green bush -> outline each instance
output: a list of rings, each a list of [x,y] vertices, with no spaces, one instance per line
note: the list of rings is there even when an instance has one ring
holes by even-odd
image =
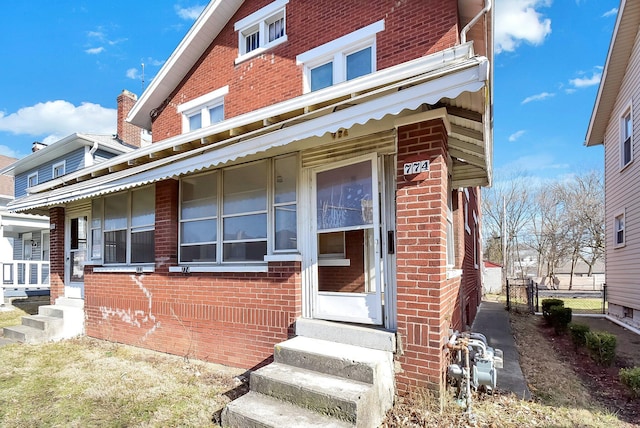
[[[556,334],[562,334],[566,332],[568,324],[571,322],[572,316],[572,308],[566,308],[563,306],[551,306],[549,309],[549,317],[550,323],[554,328]]]
[[[599,364],[608,366],[611,365],[614,360],[616,352],[615,352],[617,341],[616,336],[607,332],[597,331],[590,331],[585,334],[586,346],[588,349],[592,358]]]
[[[634,367],[632,368],[622,368],[619,372],[619,376],[620,380],[624,385],[628,387],[631,393],[634,398],[640,397],[640,367]]]
[[[552,298],[546,298],[548,299],[543,299],[541,304],[542,308],[542,313],[544,318],[548,325],[552,325],[550,318],[550,316],[549,311],[552,306],[559,306],[563,307],[564,305],[564,301],[560,299]]]
[[[590,331],[590,327],[588,325],[577,323],[570,323],[568,326],[572,341],[574,345],[575,349],[577,349],[586,345],[586,340],[585,335]]]

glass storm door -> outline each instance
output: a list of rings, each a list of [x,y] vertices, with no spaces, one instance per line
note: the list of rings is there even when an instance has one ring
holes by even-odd
[[[67,224],[66,243],[65,247],[67,252],[65,260],[65,297],[72,298],[84,298],[84,267],[87,255],[88,216],[86,215],[67,217]]]
[[[318,170],[313,175],[313,208],[314,216],[312,220],[313,238],[314,293],[313,318],[371,324],[382,324],[382,287],[381,278],[379,201],[376,156],[372,155],[355,162]]]

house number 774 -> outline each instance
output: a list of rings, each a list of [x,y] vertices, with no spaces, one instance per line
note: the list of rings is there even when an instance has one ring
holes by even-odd
[[[404,170],[404,175],[408,175],[417,174],[429,171],[429,160],[421,160],[423,161],[418,161],[410,163],[405,163],[403,168]]]

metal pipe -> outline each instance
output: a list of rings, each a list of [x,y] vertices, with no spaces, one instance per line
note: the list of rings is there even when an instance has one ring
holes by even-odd
[[[485,5],[483,9],[463,28],[460,34],[461,44],[467,43],[466,37],[467,33],[470,29],[480,18],[482,16],[488,12],[492,8],[491,0],[485,0]]]

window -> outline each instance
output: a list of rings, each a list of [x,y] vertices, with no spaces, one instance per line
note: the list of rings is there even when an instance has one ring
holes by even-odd
[[[27,178],[27,187],[32,187],[37,185],[38,183],[38,174],[36,171],[35,173],[29,174]]]
[[[269,247],[274,252],[289,252],[297,250],[297,183],[298,163],[297,156],[290,155],[266,161],[259,161],[181,179],[180,192],[180,263],[244,263],[263,262]]]
[[[455,245],[454,238],[453,215],[452,192],[448,192],[447,208],[447,212],[446,239],[446,265],[450,268],[454,266],[455,262]]]
[[[317,47],[297,56],[296,60],[299,65],[304,65],[303,84],[305,92],[315,91],[369,74],[375,71],[376,59],[376,34],[384,29],[384,19],[368,26]]]
[[[183,115],[183,133],[192,131],[210,126],[220,122],[224,120],[224,96],[228,93],[229,87],[225,86],[188,102],[182,104],[178,107],[177,111]]]
[[[154,243],[155,219],[155,188],[151,186],[105,197],[102,202],[92,202],[92,220],[91,224],[92,242],[92,258],[99,258],[101,248],[104,264],[128,264],[151,263],[155,261]],[[100,249],[96,247],[100,245],[101,237],[103,245]],[[103,233],[99,234],[102,226]]]
[[[235,23],[234,30],[238,32],[239,42],[238,57],[235,62],[238,63],[243,61],[248,58],[255,56],[271,48],[287,41],[286,28],[286,11],[285,6],[289,0],[277,0]]]
[[[464,199],[464,213],[465,229],[468,234],[471,234],[470,222],[469,213],[469,192],[467,188],[465,188],[464,191],[465,198]]]
[[[625,217],[624,212],[615,217],[614,224],[614,243],[616,247],[623,246],[625,245]]]
[[[90,257],[93,259],[100,259],[102,254],[102,226],[103,204],[103,198],[92,199],[92,205],[91,236],[91,253]]]
[[[52,166],[52,177],[55,178],[62,176],[65,174],[65,160],[61,162],[57,163]]]
[[[621,168],[623,168],[627,165],[632,162],[633,158],[633,151],[632,140],[633,128],[632,123],[631,108],[623,115],[621,122]]]

